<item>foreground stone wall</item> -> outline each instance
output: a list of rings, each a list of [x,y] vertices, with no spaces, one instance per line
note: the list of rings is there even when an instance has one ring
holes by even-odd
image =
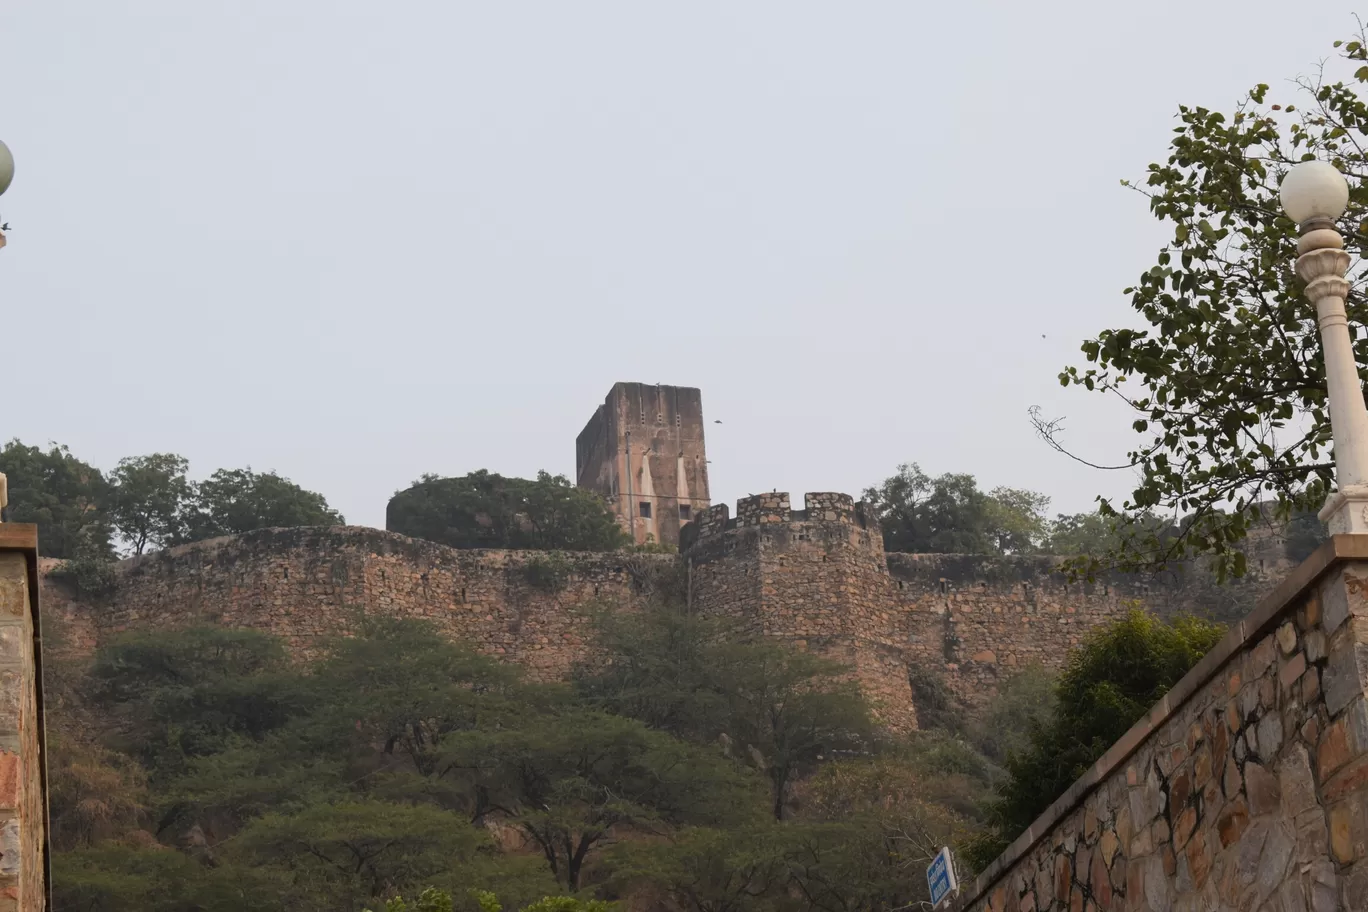
[[[1317,551],[1243,621],[1141,721],[966,890],[958,909],[1024,912],[1039,910],[1368,910],[1368,559],[1368,536],[1339,536]]]
[[[0,912],[39,912],[47,908],[47,805],[39,644],[35,623],[34,594],[31,586],[36,568],[36,529],[28,524],[0,524]]]

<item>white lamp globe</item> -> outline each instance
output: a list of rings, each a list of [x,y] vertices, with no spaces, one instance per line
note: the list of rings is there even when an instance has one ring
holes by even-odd
[[[2,142],[0,142],[0,194],[3,194],[9,186],[13,178],[14,170],[14,159],[8,147]]]
[[[1301,224],[1313,218],[1335,219],[1342,215],[1347,206],[1349,193],[1348,185],[1343,175],[1332,165],[1323,161],[1313,160],[1299,163],[1293,166],[1283,178],[1280,188],[1280,201],[1285,212],[1294,222]]]

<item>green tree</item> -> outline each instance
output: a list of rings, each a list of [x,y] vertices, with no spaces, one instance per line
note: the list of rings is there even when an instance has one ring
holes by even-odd
[[[535,480],[505,477],[482,470],[455,479],[425,475],[406,490],[396,493],[387,506],[386,529],[458,548],[495,548],[600,551],[624,547],[629,541],[601,497],[571,484],[566,477],[540,472]]]
[[[571,708],[563,711],[524,716],[520,727],[455,733],[443,741],[452,767],[466,771],[489,796],[489,804],[514,823],[543,854],[551,872],[572,892],[580,890],[585,866],[598,851],[626,831],[652,832],[673,826],[716,823],[750,815],[756,807],[751,781],[730,761],[628,719]]]
[[[1368,188],[1363,179],[1368,172],[1368,107],[1362,88],[1368,81],[1368,41],[1361,36],[1335,44],[1339,58],[1276,93],[1261,83],[1227,113],[1204,106],[1180,106],[1166,161],[1150,165],[1143,182],[1122,181],[1148,198],[1150,212],[1172,232],[1153,265],[1125,292],[1139,320],[1124,328],[1105,330],[1081,346],[1088,364],[1066,368],[1059,381],[1118,398],[1131,407],[1139,440],[1121,468],[1138,470],[1138,483],[1122,505],[1101,497],[1102,513],[1156,511],[1181,524],[1176,535],[1164,540],[1152,533],[1129,537],[1106,561],[1131,569],[1196,555],[1210,555],[1218,573],[1243,574],[1246,560],[1236,545],[1262,513],[1261,502],[1269,502],[1281,520],[1319,507],[1333,483],[1325,378],[1314,312],[1295,273],[1297,227],[1282,213],[1277,197],[1281,178],[1293,164],[1312,157],[1330,161],[1346,175],[1351,187],[1349,205],[1339,224],[1351,247],[1368,253]],[[1347,308],[1351,325],[1368,322],[1368,307],[1360,288],[1361,266],[1354,269]],[[1046,440],[1064,451],[1061,423],[1035,419]],[[1360,366],[1368,362],[1368,337],[1360,333],[1353,343]]]
[[[1052,717],[1055,706],[1056,677],[1039,665],[1030,665],[1002,681],[995,697],[970,726],[973,743],[983,755],[998,764],[1004,763],[1008,757],[1025,749],[1029,741],[1030,733]]]
[[[93,704],[118,720],[116,743],[139,757],[153,775],[167,776],[184,770],[188,759],[222,751],[237,738],[260,739],[302,711],[302,689],[294,673],[284,666],[284,651],[279,640],[257,631],[196,628],[125,634],[97,651],[90,673]]]
[[[868,749],[874,729],[867,705],[843,664],[774,644],[724,644],[715,653],[714,673],[728,708],[727,733],[732,742],[764,772],[771,786],[771,807],[775,819],[784,819],[795,780],[813,771],[821,760],[835,752]]]
[[[699,743],[713,742],[728,729],[730,707],[716,672],[719,645],[725,641],[733,625],[669,605],[654,603],[637,612],[606,611],[597,618],[595,644],[601,653],[613,656],[611,664],[592,659],[577,669],[576,682],[580,694],[593,704],[609,712],[637,719],[656,729]]]
[[[316,907],[289,907],[280,901],[280,887],[272,871],[221,864],[210,868],[188,855],[160,846],[139,846],[106,842],[89,848],[54,854],[52,870],[53,909],[87,912],[221,912],[305,912]]]
[[[361,748],[379,744],[382,756],[402,758],[419,776],[443,775],[442,742],[452,732],[497,727],[530,708],[517,687],[519,671],[440,635],[430,624],[411,619],[380,619],[368,620],[358,636],[338,639],[316,669],[310,682],[322,705],[314,712],[312,725],[322,724],[330,732]]]
[[[39,552],[46,557],[67,559],[87,557],[105,560],[112,558],[110,519],[108,515],[109,484],[100,471],[72,455],[67,447],[54,443],[47,452],[13,438],[0,452],[0,472],[7,476],[10,501],[3,514],[4,521],[39,524]]]
[[[306,490],[273,472],[255,473],[249,468],[239,470],[218,469],[209,479],[194,485],[184,520],[173,543],[196,541],[268,528],[307,526],[331,526],[344,524],[344,517],[329,507],[323,495]]]
[[[900,466],[897,473],[865,491],[864,498],[874,506],[880,518],[886,550],[900,552],[1000,554],[1034,552],[1045,534],[1048,497],[1031,491],[1000,487],[987,494],[980,490],[973,475],[949,473],[931,479],[914,463]]]
[[[731,829],[687,827],[668,841],[632,841],[613,847],[608,858],[612,884],[627,891],[640,884],[664,891],[678,908],[699,912],[740,912],[767,907],[788,883],[789,848],[778,825],[768,821],[762,825]]]
[[[249,823],[226,849],[232,858],[246,865],[276,869],[286,873],[288,906],[297,912],[356,911],[385,896],[420,888],[451,869],[457,860],[469,857],[486,844],[488,839],[459,816],[430,806],[393,804],[373,801],[354,801],[312,806],[296,814],[267,814]]]
[[[1136,609],[1126,617],[1093,632],[1077,649],[1071,651],[1055,688],[1056,705],[1051,719],[1032,727],[1026,747],[1007,759],[1008,775],[992,808],[996,832],[975,847],[972,859],[981,867],[1027,827],[1221,640],[1222,627],[1189,617],[1166,622]]]
[[[191,491],[187,478],[188,462],[176,454],[156,453],[121,460],[110,476],[112,488],[109,499],[109,511],[120,537],[133,548],[135,554],[141,555],[148,545],[159,546],[176,538],[182,519],[182,513]]]
[[[1029,490],[998,487],[989,494],[986,506],[988,523],[993,537],[995,550],[1003,554],[1033,553],[1038,550],[1046,534],[1047,526],[1046,514],[1050,501],[1050,497]]]

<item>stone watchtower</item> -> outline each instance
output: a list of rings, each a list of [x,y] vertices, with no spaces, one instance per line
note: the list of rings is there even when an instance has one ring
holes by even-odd
[[[576,484],[608,498],[622,526],[637,543],[678,544],[680,528],[710,506],[700,389],[692,388],[617,382],[576,439]]]
[[[898,600],[894,598],[878,521],[868,506],[840,493],[806,493],[804,510],[791,510],[788,493],[771,493],[739,500],[734,520],[725,503],[710,508],[684,529],[681,549],[688,568],[690,607],[704,615],[736,618],[749,633],[775,639],[846,663],[885,725],[897,730],[916,729],[917,722],[900,631],[905,629]]]

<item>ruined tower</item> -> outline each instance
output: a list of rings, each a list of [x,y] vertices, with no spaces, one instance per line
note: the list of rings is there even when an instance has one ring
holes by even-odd
[[[877,517],[868,506],[838,493],[807,493],[804,510],[791,510],[788,494],[775,492],[739,500],[735,519],[730,517],[726,503],[711,507],[685,529],[681,549],[687,567],[689,606],[700,614],[739,620],[747,632],[833,658],[847,665],[882,721],[895,730],[915,730],[917,722],[904,651],[907,626],[905,610],[894,597]]]
[[[623,527],[637,543],[679,544],[679,528],[710,506],[700,389],[695,388],[616,382],[576,440],[576,484],[608,498]]]

